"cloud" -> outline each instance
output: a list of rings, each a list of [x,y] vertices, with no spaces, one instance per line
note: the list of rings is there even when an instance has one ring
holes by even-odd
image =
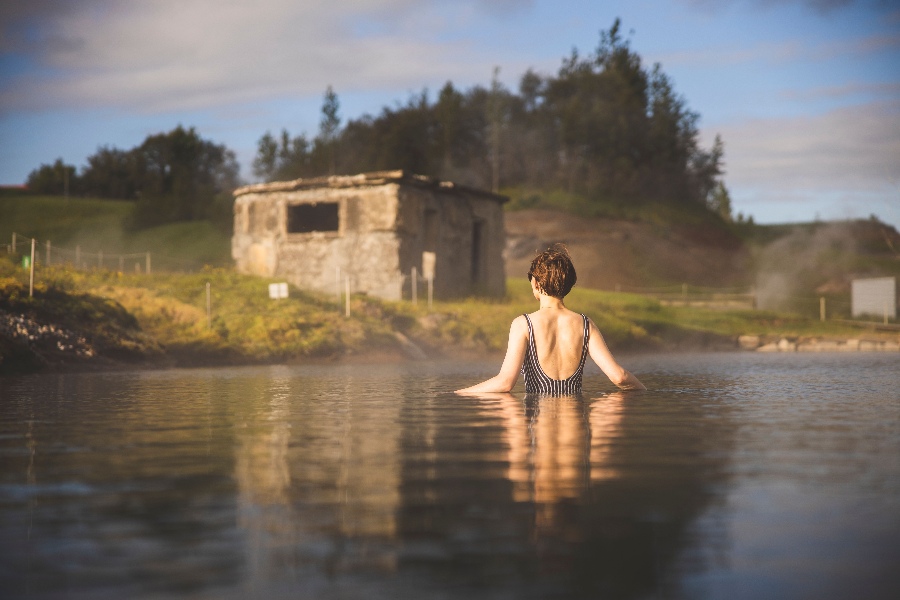
[[[730,5],[739,4],[749,5],[755,8],[768,9],[778,6],[801,4],[821,14],[829,14],[837,9],[860,3],[856,0],[683,0],[687,5],[709,12],[717,12],[725,9]]]
[[[891,35],[877,34],[868,36],[841,40],[831,40],[823,42],[792,40],[777,42],[766,42],[747,47],[724,47],[668,53],[661,56],[660,62],[667,66],[687,66],[728,67],[755,62],[774,64],[783,64],[801,61],[819,62],[826,61],[839,57],[850,58],[862,58],[884,52],[896,52],[900,47],[900,34]]]
[[[726,143],[727,184],[734,188],[746,187],[761,190],[779,190],[780,194],[803,193],[811,191],[831,193],[850,189],[862,193],[884,193],[892,190],[895,196],[900,182],[900,100],[891,100],[836,109],[820,115],[788,118],[758,118],[729,123],[716,127]]]
[[[869,96],[895,98],[900,97],[900,82],[886,82],[882,83],[862,82],[849,82],[842,85],[785,91],[779,95],[786,100],[806,102],[824,99],[841,99],[850,97]]]
[[[490,59],[478,57],[465,39],[439,41],[448,28],[464,27],[466,19],[501,18],[496,6],[488,0],[469,0],[455,4],[451,13],[437,0],[358,0],[354,2],[271,0],[250,3],[233,0],[166,0],[148,3],[113,0],[72,3],[41,0],[20,4],[2,3],[0,21],[5,23],[0,49],[7,65],[15,60],[28,66],[0,77],[0,111],[72,107],[112,107],[146,111],[183,110],[289,95],[320,94],[329,83],[338,90],[361,89],[419,88],[440,74],[441,79],[464,77],[479,66],[482,73],[490,73]],[[527,10],[531,3],[523,0],[503,0],[504,7]]]

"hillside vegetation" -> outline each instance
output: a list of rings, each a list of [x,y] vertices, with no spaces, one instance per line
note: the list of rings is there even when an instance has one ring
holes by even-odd
[[[0,260],[0,372],[22,372],[46,368],[109,367],[118,365],[185,366],[328,360],[338,360],[353,356],[381,360],[423,355],[433,357],[500,353],[505,347],[509,324],[516,315],[535,309],[529,286],[523,279],[510,280],[506,299],[490,302],[473,299],[435,303],[432,310],[406,302],[384,302],[364,296],[353,296],[349,319],[334,299],[291,289],[289,299],[271,300],[267,293],[267,280],[212,268],[193,274],[125,274],[107,270],[79,272],[57,267],[37,267],[34,297],[28,297],[28,272],[4,256]],[[644,296],[575,288],[569,301],[596,321],[611,347],[617,351],[677,348],[734,348],[736,335],[748,332],[772,336],[849,335],[848,327],[760,311],[723,312],[664,306]],[[206,311],[206,283],[211,289],[209,316]]]
[[[432,310],[406,302],[386,302],[354,295],[349,319],[334,298],[291,289],[289,300],[269,300],[266,279],[236,274],[229,266],[229,238],[204,222],[178,223],[130,234],[126,226],[129,206],[120,202],[36,196],[0,197],[0,236],[10,241],[12,230],[20,234],[18,254],[0,253],[0,372],[19,372],[49,368],[107,368],[119,365],[177,366],[345,359],[351,357],[383,360],[425,355],[431,357],[502,353],[510,323],[516,315],[535,309],[524,274],[534,252],[559,239],[568,243],[579,269],[579,281],[568,302],[594,319],[616,352],[678,348],[735,349],[737,335],[752,334],[767,337],[860,337],[860,331],[835,322],[818,323],[817,312],[807,315],[758,310],[729,311],[669,306],[645,295],[612,292],[687,282],[695,286],[740,286],[754,281],[753,268],[781,243],[796,257],[821,245],[809,272],[837,287],[829,293],[848,295],[849,279],[819,268],[824,264],[875,274],[897,273],[899,262],[890,247],[900,247],[897,231],[876,222],[804,225],[777,232],[764,242],[746,241],[737,231],[685,219],[673,225],[579,216],[541,208],[507,211],[507,296],[499,300],[464,299],[435,303]],[[113,261],[76,270],[69,265],[47,265],[39,251],[33,297],[28,297],[29,273],[20,263],[26,234],[53,241],[54,252],[79,244],[84,254],[102,249],[107,258],[115,252],[153,251],[153,274],[128,268],[120,272]],[[771,234],[768,228],[757,226],[752,233],[760,238]],[[206,283],[210,283],[210,315],[206,311]],[[809,240],[831,240],[818,246]]]

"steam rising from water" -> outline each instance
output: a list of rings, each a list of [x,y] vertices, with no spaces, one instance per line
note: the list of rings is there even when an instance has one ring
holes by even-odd
[[[799,300],[823,292],[836,292],[848,290],[851,277],[848,271],[853,267],[852,259],[859,249],[857,240],[850,223],[830,223],[818,225],[795,227],[787,234],[761,249],[756,257],[756,277],[755,281],[758,307],[764,309],[788,309]]]

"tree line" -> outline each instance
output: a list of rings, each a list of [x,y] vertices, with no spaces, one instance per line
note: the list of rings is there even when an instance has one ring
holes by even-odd
[[[42,165],[29,174],[26,184],[29,190],[36,193],[81,195],[136,201],[131,225],[140,228],[181,221],[208,220],[228,226],[232,218],[232,191],[239,183],[239,168],[234,152],[226,147],[201,138],[194,128],[186,129],[180,125],[170,132],[147,136],[142,144],[130,150],[102,147],[87,159],[87,164],[79,175],[74,166],[64,164],[61,158],[49,165]]]
[[[401,169],[490,190],[560,190],[586,198],[595,204],[620,205],[663,203],[674,205],[704,205],[729,219],[730,198],[722,180],[724,147],[718,136],[710,149],[699,145],[698,114],[690,110],[658,63],[648,70],[622,33],[618,18],[609,30],[601,32],[598,49],[583,58],[575,49],[553,76],[542,76],[529,69],[521,78],[517,94],[499,83],[496,69],[490,86],[458,90],[449,80],[432,101],[427,91],[411,96],[404,105],[383,108],[377,116],[365,115],[340,126],[338,98],[330,87],[326,91],[318,136],[312,139],[283,130],[278,137],[267,131],[259,140],[252,172],[266,182],[327,174]]]
[[[277,136],[268,131],[259,139],[252,169],[256,177],[267,182],[332,174],[401,169],[493,191],[573,194],[593,206],[642,206],[659,203],[682,208],[704,206],[730,220],[730,197],[722,179],[724,147],[718,135],[710,149],[699,146],[698,113],[690,110],[658,63],[648,69],[622,33],[618,18],[609,30],[601,32],[598,47],[585,57],[573,50],[554,75],[542,76],[529,69],[520,79],[517,93],[500,84],[496,69],[490,85],[458,90],[449,80],[432,100],[427,90],[394,107],[384,107],[376,116],[367,114],[341,125],[339,97],[329,85],[325,93],[318,133],[313,138],[283,130]],[[82,194],[136,201],[135,222],[140,227],[174,221],[204,219],[231,221],[231,192],[239,183],[239,168],[232,150],[201,138],[193,128],[178,127],[171,132],[150,136],[138,147],[126,151],[102,146],[79,174],[60,160],[31,172],[26,183],[33,192]]]

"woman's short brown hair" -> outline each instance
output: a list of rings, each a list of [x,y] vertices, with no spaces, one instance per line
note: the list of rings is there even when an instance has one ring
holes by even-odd
[[[565,245],[561,243],[554,243],[546,250],[535,257],[532,262],[528,274],[529,282],[533,277],[541,291],[550,296],[562,299],[568,294],[577,281],[577,277],[575,269]]]

